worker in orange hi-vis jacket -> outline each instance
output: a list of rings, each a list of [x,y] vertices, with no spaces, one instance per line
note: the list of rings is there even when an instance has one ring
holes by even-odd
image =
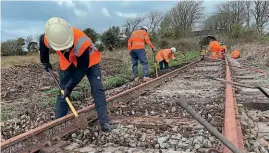
[[[232,51],[231,55],[233,56],[231,57],[235,59],[240,58],[240,51],[238,50],[233,50],[235,51]]]
[[[223,43],[225,42],[221,42],[221,45],[222,49],[221,53],[223,57],[222,59],[226,59],[224,58],[227,51],[227,46]]]
[[[155,49],[149,38],[148,33],[148,28],[144,26],[139,30],[136,30],[131,36],[128,41],[128,47],[129,53],[131,57],[132,61],[132,65],[133,77],[135,81],[138,81],[139,77],[138,76],[138,60],[139,60],[143,68],[143,81],[149,81],[153,79],[149,77],[149,69],[148,60],[146,55],[145,46],[145,42],[149,45],[153,52],[155,52]]]
[[[156,55],[156,57],[155,57],[157,62],[159,62],[160,71],[161,70],[170,68],[169,67],[169,62],[170,64],[169,58],[174,59],[172,60],[176,60],[175,56],[174,55],[175,51],[176,53],[176,49],[177,48],[173,47],[172,48],[160,50]],[[163,67],[164,64],[164,69]]]
[[[221,42],[222,51],[221,51],[224,55],[227,51],[227,46],[223,43],[225,42]]]
[[[218,54],[218,58],[221,59],[222,59],[222,57],[221,53],[222,49],[221,45],[218,41],[214,40],[211,40],[209,44],[208,50],[211,52],[211,59],[215,59],[216,58],[216,54]]]

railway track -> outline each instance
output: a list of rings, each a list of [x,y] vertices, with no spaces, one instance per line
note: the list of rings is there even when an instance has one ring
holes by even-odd
[[[242,136],[244,140],[244,146],[248,152],[263,153],[269,153],[269,99],[264,95],[257,89],[252,89],[237,87],[235,90],[235,95],[238,106],[238,112],[240,117],[240,121],[242,124]],[[259,73],[255,73],[248,71],[243,70],[236,67],[231,67],[234,78],[234,81],[239,83],[264,87],[264,89],[269,93],[269,75],[263,75]],[[242,60],[242,64],[234,60],[231,60],[231,64],[234,66],[239,66],[248,67],[248,65],[244,65],[244,63]]]
[[[223,84],[215,80],[210,80],[204,76],[212,76],[222,78],[231,79],[229,66],[225,65],[225,61],[212,61],[208,60],[202,61],[197,60],[180,68],[159,77],[153,80],[130,89],[108,98],[110,111],[111,123],[113,127],[113,131],[109,133],[100,132],[99,128],[95,119],[96,117],[93,105],[78,111],[79,114],[87,116],[89,121],[89,128],[83,131],[76,129],[74,122],[74,116],[71,114],[19,135],[5,141],[1,143],[1,152],[5,153],[14,152],[32,152],[36,151],[43,152],[129,152],[177,152],[181,151],[190,152],[205,152],[211,148],[222,149],[226,152],[229,152],[227,148],[223,147],[220,142],[186,112],[175,103],[176,99],[181,96],[185,98],[192,107],[203,117],[221,132],[236,146],[243,150],[244,148],[240,123],[235,103],[234,93],[231,86],[227,84]]]

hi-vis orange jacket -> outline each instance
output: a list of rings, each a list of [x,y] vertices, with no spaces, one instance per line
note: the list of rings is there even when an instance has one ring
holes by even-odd
[[[154,47],[150,40],[148,36],[148,33],[143,30],[139,30],[135,31],[129,39],[128,42],[128,50],[130,51],[134,49],[144,49],[145,47],[145,40],[146,42],[150,47],[150,48],[154,48]]]
[[[221,52],[222,50],[221,44],[217,41],[213,41],[209,43],[208,51],[209,50],[211,52]]]
[[[165,49],[161,50],[157,53],[155,57],[157,62],[160,62],[164,60],[168,63],[170,63],[169,58],[173,58],[171,59],[175,60],[174,53],[170,50],[172,49]]]
[[[224,45],[222,46],[222,50],[225,54],[227,52],[227,48],[226,45]]]
[[[232,53],[232,57],[235,59],[237,59],[240,55],[240,51],[238,50],[234,50]]]
[[[69,59],[66,59],[62,52],[58,50],[55,52],[59,55],[60,59],[60,68],[61,70],[65,70],[73,63],[76,67],[77,65],[77,58],[75,57],[79,57],[85,52],[83,51],[88,51],[89,53],[89,66],[87,67],[90,67],[99,63],[101,59],[101,55],[95,47],[91,39],[82,31],[76,28],[73,28],[74,40],[74,46],[70,52],[69,57]],[[44,42],[46,46],[46,47],[51,48],[47,40],[46,34],[44,37]],[[88,48],[89,46],[89,50],[85,50]]]

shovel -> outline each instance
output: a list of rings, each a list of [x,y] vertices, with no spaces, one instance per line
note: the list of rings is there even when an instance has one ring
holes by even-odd
[[[80,115],[80,117],[77,112],[73,106],[69,98],[67,96],[65,99],[68,104],[68,105],[75,116],[75,122],[77,127],[82,130],[86,129],[88,125],[87,124],[87,120],[85,116],[84,115]],[[53,73],[51,69],[49,69],[50,74],[51,74],[58,86],[58,87],[63,95],[64,95],[64,90],[61,89],[59,82],[58,82],[56,77],[54,73]]]
[[[153,53],[153,58],[155,69],[156,79],[158,77],[158,73],[157,64],[155,58],[155,53]]]
[[[247,85],[234,82],[225,80],[223,79],[216,78],[209,76],[206,77],[208,78],[219,81],[224,82],[238,86],[241,86],[242,87],[255,89],[255,88],[262,92],[267,98],[269,98],[269,94],[261,87]]]

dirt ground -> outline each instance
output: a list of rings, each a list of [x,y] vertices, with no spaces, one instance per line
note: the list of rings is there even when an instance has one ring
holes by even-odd
[[[18,116],[32,114],[33,116],[37,115],[34,112],[45,109],[51,109],[51,107],[46,107],[46,104],[48,104],[52,101],[51,97],[55,97],[58,93],[57,87],[52,77],[46,72],[36,63],[32,63],[22,66],[16,65],[12,67],[1,69],[1,85],[2,89],[1,92],[1,104],[2,108],[1,121]],[[109,77],[117,75],[121,70],[123,66],[121,60],[105,58],[100,64],[101,69],[103,77]],[[82,85],[75,88],[76,91],[89,91],[88,83],[85,77],[86,87]],[[89,94],[79,95],[79,97],[77,100],[85,102],[85,101]],[[53,64],[53,71],[57,73],[59,70],[58,63]],[[50,99],[51,101],[46,102],[46,99]]]

